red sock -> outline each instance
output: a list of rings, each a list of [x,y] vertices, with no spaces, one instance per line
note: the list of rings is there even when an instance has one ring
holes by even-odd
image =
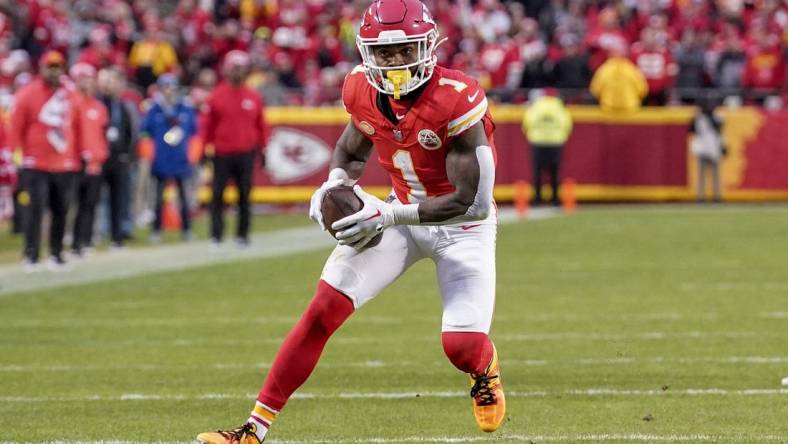
[[[493,357],[493,345],[487,334],[474,332],[442,332],[442,342],[445,354],[456,368],[466,373],[480,374],[483,373]]]
[[[314,369],[329,338],[337,329],[354,311],[353,303],[343,294],[321,280],[318,285],[315,296],[297,324],[287,336],[278,352],[257,399],[260,402],[277,410],[281,410],[289,398],[307,379]]]

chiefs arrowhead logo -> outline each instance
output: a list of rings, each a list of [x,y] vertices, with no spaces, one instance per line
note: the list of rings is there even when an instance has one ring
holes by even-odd
[[[266,148],[266,171],[273,183],[285,183],[294,182],[307,177],[325,168],[331,157],[331,150],[329,146],[317,137],[291,128],[280,128],[274,131]]]

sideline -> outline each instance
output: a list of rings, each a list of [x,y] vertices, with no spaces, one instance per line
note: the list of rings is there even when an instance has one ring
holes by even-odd
[[[316,226],[309,226],[256,234],[251,237],[252,243],[248,248],[239,249],[230,241],[217,248],[206,240],[179,244],[128,249],[115,252],[100,252],[83,259],[70,261],[71,270],[55,273],[44,270],[40,272],[26,274],[21,264],[0,265],[0,298],[13,294],[124,278],[153,273],[184,270],[207,265],[246,260],[281,257],[301,253],[331,248],[336,242]],[[560,216],[560,211],[550,208],[534,208],[529,211],[527,220],[538,220]],[[519,221],[513,208],[501,208],[499,212],[499,223],[504,224]]]

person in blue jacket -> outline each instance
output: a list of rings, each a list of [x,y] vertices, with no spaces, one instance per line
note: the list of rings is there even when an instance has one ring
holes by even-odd
[[[157,81],[158,91],[142,121],[142,132],[152,139],[154,150],[151,173],[156,183],[156,204],[151,241],[158,242],[161,238],[163,199],[163,192],[168,181],[173,180],[177,187],[179,196],[182,233],[184,240],[188,240],[192,237],[187,195],[186,197],[185,181],[190,176],[192,169],[188,156],[188,150],[190,139],[197,134],[197,116],[196,111],[179,92],[179,82],[174,74],[163,74]]]

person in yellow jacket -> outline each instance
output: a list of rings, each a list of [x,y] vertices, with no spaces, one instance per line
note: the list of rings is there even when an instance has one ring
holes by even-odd
[[[165,73],[170,72],[178,65],[178,59],[175,50],[171,44],[163,38],[159,23],[148,23],[143,39],[135,42],[130,51],[128,62],[129,66],[133,69],[136,82],[145,90],[151,85],[154,84],[159,76]]]
[[[553,89],[547,89],[543,91],[535,90],[535,97],[525,112],[522,124],[522,129],[532,150],[534,199],[533,203],[537,205],[542,203],[542,174],[545,170],[549,170],[553,205],[557,206],[559,202],[559,173],[561,154],[563,147],[570,135],[573,127],[572,117],[562,101]]]
[[[648,94],[648,85],[646,79],[636,66],[626,57],[626,48],[621,47],[611,51],[611,56],[598,68],[593,77],[590,87],[591,94],[598,99],[602,109],[606,111],[619,112],[633,112],[639,110],[643,99]]]

